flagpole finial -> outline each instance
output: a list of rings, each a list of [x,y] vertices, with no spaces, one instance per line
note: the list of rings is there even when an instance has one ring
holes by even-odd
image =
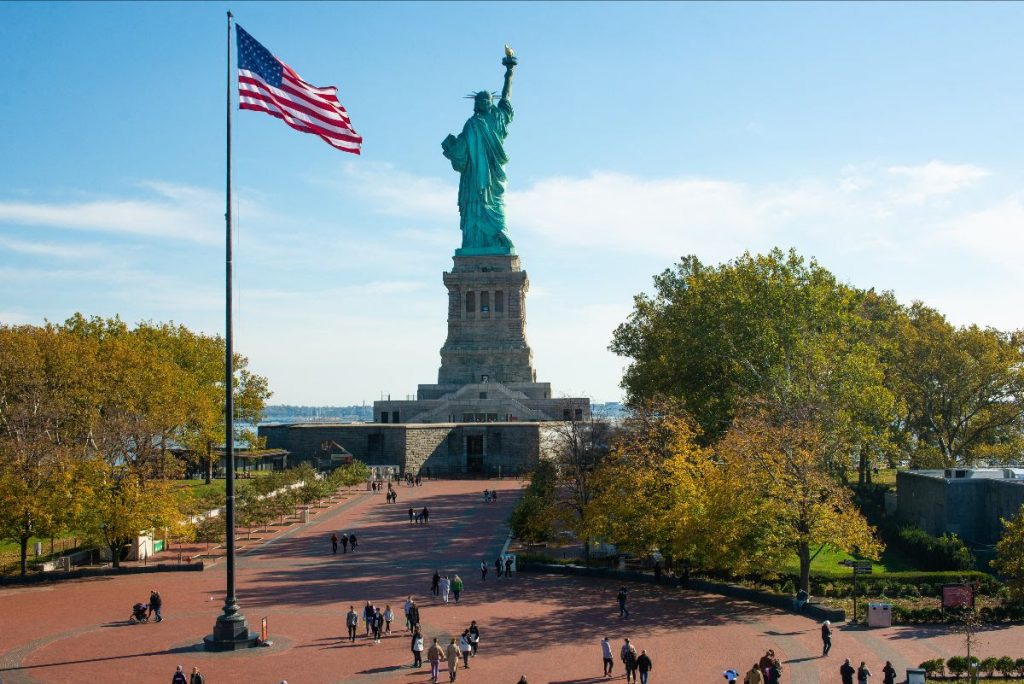
[[[231,11],[229,9],[227,12],[227,16],[229,20],[233,18],[233,15]]]

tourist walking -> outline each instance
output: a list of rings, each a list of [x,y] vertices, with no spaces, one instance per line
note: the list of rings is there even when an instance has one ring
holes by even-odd
[[[765,683],[769,682],[769,674],[771,666],[775,656],[774,651],[770,648],[759,660],[759,664]]]
[[[625,586],[621,586],[617,595],[617,599],[619,607],[619,612],[620,618],[629,618],[629,612],[627,606],[627,589]]]
[[[364,636],[369,637],[372,626],[373,619],[375,611],[371,602],[367,601],[363,609],[364,631]]]
[[[354,606],[350,606],[350,609],[346,615],[346,625],[348,633],[349,642],[354,642],[356,638],[356,631],[359,619],[358,614],[354,611]]]
[[[339,539],[336,533],[332,532],[330,539],[332,547],[332,553],[336,555],[339,541]]]
[[[372,632],[375,645],[381,643],[381,636],[384,619],[379,607],[376,607],[372,619]]]
[[[428,508],[424,506],[421,512],[421,516],[424,524],[429,524],[429,513]]]
[[[767,684],[779,684],[781,680],[782,668],[780,661],[777,658],[773,659],[768,672]]]
[[[441,576],[436,569],[432,577],[431,591],[434,596],[438,596]]]
[[[435,637],[431,646],[427,652],[427,657],[431,670],[431,682],[436,683],[438,678],[440,661],[444,656],[444,650],[437,642],[437,638]]]
[[[161,613],[162,605],[162,598],[156,590],[152,590],[149,601],[149,609],[147,617],[149,617],[155,614],[156,616],[156,622],[162,622],[162,617]]]
[[[857,670],[857,680],[858,684],[869,684],[871,673],[869,669],[867,668],[866,664],[863,660]]]
[[[460,654],[455,638],[452,638],[450,643],[446,649],[446,655],[449,678],[449,682],[455,682],[456,680]]]
[[[883,674],[883,684],[895,684],[897,674],[891,662],[887,660],[882,670]]]
[[[189,679],[189,684],[205,684],[205,679],[197,667],[193,667]]]
[[[411,643],[411,649],[413,656],[413,667],[418,668],[422,666],[422,653],[424,649],[424,641],[418,625],[413,632]]]
[[[440,579],[439,584],[440,597],[446,605],[449,601],[449,597],[451,586],[451,581],[446,575]]]
[[[410,524],[414,524],[414,518],[415,514],[414,510],[411,506],[408,510],[408,515]]]
[[[473,620],[468,630],[470,642],[472,650],[472,656],[476,656],[480,637],[480,632],[476,621]]]
[[[511,576],[512,572],[512,568],[513,560],[511,556],[506,556],[505,560],[504,569],[506,578]]]
[[[469,660],[472,654],[472,647],[469,636],[469,631],[467,628],[462,634],[459,640],[459,650],[463,659],[463,666],[468,669],[469,667]]]
[[[172,678],[172,684],[188,684],[182,666],[178,665]]]
[[[348,547],[349,542],[347,533],[342,532],[341,537],[341,541],[343,553],[347,553]]]
[[[824,620],[821,626],[821,637],[823,645],[823,650],[822,657],[828,656],[828,655],[832,646],[832,631],[830,627],[830,620]]]
[[[419,608],[410,597],[410,605],[407,612],[407,617],[412,629],[418,628],[420,624],[420,615]]]
[[[481,575],[481,581],[485,581],[488,571],[488,566],[485,560],[482,560],[480,565]]]
[[[389,604],[385,606],[385,610],[383,614],[383,618],[385,622],[385,628],[384,632],[387,636],[391,634],[391,624],[394,619],[394,614]]]
[[[842,684],[853,684],[853,679],[856,672],[848,658],[846,658],[841,666],[839,670]]]
[[[647,650],[642,650],[640,655],[637,659],[636,664],[638,672],[639,672],[640,684],[648,684],[649,674],[652,668],[652,662],[646,651]]]
[[[609,637],[604,637],[600,643],[602,651],[603,667],[603,676],[607,677],[611,677],[613,668],[613,656],[612,647],[608,638]]]
[[[764,680],[762,672],[757,663],[754,663],[751,667],[750,671],[747,672],[744,678],[744,684],[763,684]]]
[[[626,679],[627,683],[631,682],[636,683],[636,669],[637,653],[635,648],[630,642],[628,638],[626,638],[620,652],[620,658],[623,662],[626,674]]]
[[[459,603],[461,593],[463,589],[463,582],[461,578],[458,574],[455,574],[451,582],[451,590],[453,594],[455,602]]]
[[[495,559],[496,575],[499,579],[502,575],[502,566],[501,557]]]
[[[357,539],[355,533],[350,533],[348,538],[351,549],[353,553],[357,545]]]

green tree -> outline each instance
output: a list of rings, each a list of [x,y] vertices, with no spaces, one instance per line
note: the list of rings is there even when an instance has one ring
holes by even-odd
[[[823,436],[821,457],[832,472],[844,477],[853,454],[860,460],[880,458],[887,450],[896,401],[886,382],[882,343],[892,307],[888,298],[847,287],[814,261],[806,262],[794,252],[775,250],[766,255],[745,255],[718,267],[707,267],[692,255],[655,278],[655,296],[637,295],[630,318],[616,329],[610,349],[631,359],[621,382],[632,404],[660,397],[674,397],[699,425],[702,444],[711,444],[727,432],[735,416],[754,398],[790,421],[795,413],[813,422]]]
[[[20,572],[26,574],[28,544],[32,538],[56,534],[68,528],[83,498],[85,489],[77,475],[83,454],[77,443],[85,421],[82,408],[81,373],[76,364],[76,348],[52,328],[0,326],[0,537],[18,543],[20,550]]]
[[[1017,515],[1011,519],[1001,519],[1003,530],[1000,540],[996,546],[996,558],[992,564],[999,573],[1007,577],[1007,584],[1014,600],[1024,606],[1024,506],[1022,506]]]
[[[584,559],[589,562],[591,540],[588,533],[592,527],[588,518],[593,508],[590,504],[596,495],[597,473],[609,454],[613,431],[610,422],[600,418],[593,417],[588,420],[572,420],[554,424],[549,433],[550,457],[554,465],[556,491],[548,498],[557,505],[559,522],[584,540]]]
[[[901,424],[916,465],[938,467],[969,465],[980,460],[1002,460],[1015,457],[1024,449],[1024,332],[1007,333],[973,326],[955,328],[939,312],[915,302],[899,332],[900,351],[896,366],[899,388],[906,410]]]
[[[739,477],[746,477],[750,488],[758,494],[756,519],[759,530],[761,551],[774,550],[778,561],[786,554],[796,553],[800,564],[800,588],[810,592],[809,575],[811,562],[826,546],[877,559],[883,546],[854,504],[851,491],[837,482],[821,458],[824,439],[814,426],[804,423],[780,423],[769,413],[754,413],[738,418],[715,450],[725,468],[734,470]]]

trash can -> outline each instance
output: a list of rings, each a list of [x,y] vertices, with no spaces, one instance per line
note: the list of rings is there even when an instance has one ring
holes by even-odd
[[[870,602],[868,606],[867,626],[872,627],[890,627],[892,624],[892,603]]]
[[[907,684],[925,684],[926,680],[926,672],[924,669],[916,668],[907,668]]]

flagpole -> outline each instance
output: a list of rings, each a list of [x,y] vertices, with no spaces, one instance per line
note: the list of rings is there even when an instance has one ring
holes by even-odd
[[[227,11],[227,75],[226,98],[226,220],[225,301],[226,312],[225,357],[225,494],[226,499],[225,522],[227,547],[226,564],[226,592],[222,614],[217,619],[212,634],[204,638],[207,650],[224,651],[250,647],[255,643],[254,635],[249,635],[247,622],[238,605],[235,594],[235,506],[234,477],[235,473],[233,411],[233,340],[232,285],[233,266],[232,251],[232,178],[231,121],[231,33],[233,14]]]

